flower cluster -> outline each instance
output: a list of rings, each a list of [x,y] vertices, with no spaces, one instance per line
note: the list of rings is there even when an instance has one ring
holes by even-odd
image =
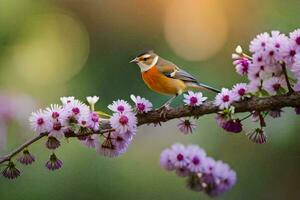
[[[242,121],[250,116],[255,117],[259,123],[259,127],[247,133],[248,138],[254,142],[260,144],[265,143],[267,138],[264,129],[266,125],[264,119],[267,114],[274,118],[280,117],[282,110],[272,110],[265,112],[251,112],[249,116],[241,120],[232,118],[234,112],[233,103],[254,96],[259,96],[257,97],[285,94],[289,94],[295,91],[300,91],[300,29],[296,29],[287,36],[279,31],[271,31],[271,33],[263,33],[256,36],[250,43],[249,48],[251,55],[247,55],[239,45],[232,55],[233,63],[235,66],[237,73],[242,76],[246,76],[250,83],[237,83],[231,90],[224,88],[222,90],[215,98],[214,104],[222,110],[216,118],[218,125],[227,131],[237,133],[242,131]],[[296,80],[288,76],[287,70],[290,70]],[[295,108],[296,114],[298,108]]]
[[[195,191],[200,192],[204,192],[209,195],[214,197],[218,196],[231,189],[235,185],[236,181],[236,173],[229,166],[229,165],[221,161],[217,161],[212,158],[207,156],[205,151],[201,148],[195,145],[191,145],[185,146],[181,144],[173,144],[170,149],[166,149],[161,153],[160,160],[160,164],[162,168],[168,171],[175,171],[177,175],[183,177],[187,177],[187,184],[189,188]]]

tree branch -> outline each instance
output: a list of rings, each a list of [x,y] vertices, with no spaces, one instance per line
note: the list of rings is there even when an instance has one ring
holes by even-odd
[[[208,114],[216,113],[220,111],[218,107],[213,104],[213,102],[208,102],[198,107],[183,106],[176,108],[171,109],[166,112],[165,118],[162,118],[159,110],[154,110],[149,112],[145,114],[137,114],[138,122],[138,126],[145,124],[157,123],[164,122],[177,118],[188,117],[199,117]],[[255,97],[239,102],[233,103],[236,113],[256,111],[264,111],[277,109],[285,107],[300,107],[300,93],[294,93],[290,95],[280,95],[268,97],[260,97],[262,98]],[[10,160],[24,149],[35,142],[48,135],[48,133],[44,133],[37,136],[26,142],[22,145],[4,157],[0,158],[0,164]],[[106,120],[100,124],[101,131],[94,133],[95,134],[101,134],[113,131],[110,126],[109,121]],[[79,137],[75,134],[71,134],[66,137]]]

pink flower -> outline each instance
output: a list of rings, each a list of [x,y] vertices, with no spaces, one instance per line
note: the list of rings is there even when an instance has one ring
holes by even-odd
[[[267,137],[264,130],[262,128],[258,128],[254,130],[254,131],[247,133],[246,134],[249,139],[253,142],[259,144],[263,144],[267,142]]]
[[[173,144],[171,148],[172,154],[171,152],[170,159],[173,165],[177,168],[181,168],[186,167],[188,163],[188,159],[186,150],[184,146],[185,145],[179,144]]]
[[[97,148],[99,144],[98,138],[99,137],[95,134],[88,136],[86,139],[81,141],[81,143],[89,148]]]
[[[51,125],[50,118],[46,116],[45,112],[40,109],[36,112],[33,112],[30,117],[29,119],[32,129],[38,133],[40,133],[49,132],[51,129]]]
[[[215,98],[214,104],[220,108],[221,109],[229,108],[231,104],[234,100],[234,95],[232,91],[227,89],[228,88],[222,88],[221,93],[217,94],[217,96]]]
[[[193,133],[193,132],[196,128],[197,126],[195,122],[196,121],[189,120],[191,119],[185,119],[181,118],[179,119],[180,121],[177,126],[180,131],[185,134]]]
[[[235,66],[236,72],[241,75],[245,75],[248,74],[248,70],[250,66],[250,62],[249,59],[245,58],[246,57],[242,57],[238,59],[233,62],[233,63]]]
[[[202,149],[195,145],[190,145],[186,147],[187,154],[187,158],[188,156],[189,162],[188,167],[189,171],[197,173],[202,172],[203,172],[205,160],[206,158],[206,152]]]
[[[250,81],[250,82],[247,87],[248,87],[248,92],[252,93],[256,93],[256,92],[260,91],[262,86],[261,85],[261,80],[254,80]]]
[[[188,94],[184,94],[183,97],[184,95],[184,100],[183,100],[186,105],[193,106],[200,106],[207,98],[208,97],[203,97],[203,94],[200,92],[195,92],[195,93],[192,91],[188,91]]]
[[[283,60],[283,52],[287,51],[288,46],[289,42],[289,38],[283,34],[278,31],[272,31],[271,33],[271,37],[268,44],[267,43],[266,54],[266,60],[268,64],[273,64],[275,63]]]
[[[55,137],[57,139],[61,139],[64,135],[64,128],[61,123],[61,122],[57,120],[58,121],[53,121],[52,123],[51,130],[49,132],[49,136]]]
[[[160,166],[166,170],[169,171],[171,171],[175,169],[175,167],[171,161],[170,158],[172,151],[170,149],[166,149],[161,153],[160,158]]]
[[[122,134],[123,134],[129,131],[134,132],[137,126],[137,119],[133,112],[125,112],[121,113],[117,112],[118,113],[114,113],[112,117],[110,119],[110,124],[113,129],[118,132]]]
[[[300,29],[297,29],[295,30],[289,34],[290,39],[294,42],[293,43],[297,50],[298,52],[300,49]]]
[[[239,84],[235,84],[232,90],[233,94],[234,92],[235,98],[234,96],[235,101],[239,101],[240,100],[248,93],[248,89],[247,84],[243,83],[237,83]]]
[[[100,118],[98,114],[94,112],[90,113],[90,114],[88,122],[88,127],[94,130],[94,131],[98,131],[100,126]]]
[[[122,113],[125,112],[130,112],[132,111],[132,107],[126,102],[128,101],[120,100],[116,100],[118,101],[113,101],[113,103],[109,105],[108,104],[108,108],[114,112]]]
[[[89,106],[83,103],[78,100],[74,100],[69,102],[63,107],[65,111],[68,114],[66,114],[69,119],[71,118],[75,118],[77,120],[80,118],[78,117],[88,116],[90,112]]]
[[[249,45],[250,52],[254,53],[263,52],[266,50],[266,47],[269,42],[270,38],[270,37],[269,33],[265,32],[266,33],[262,33],[256,36],[256,38],[254,38],[250,43],[250,47]]]
[[[281,78],[277,77],[272,77],[272,78],[265,80],[264,79],[263,85],[263,89],[267,91],[270,95],[275,95],[281,91],[281,90],[286,88],[286,83],[285,79],[280,77]]]
[[[297,54],[295,57],[295,61],[291,68],[291,70],[293,73],[296,78],[297,76],[297,79],[300,79],[300,54]]]
[[[65,105],[69,103],[71,103],[76,99],[72,96],[68,96],[70,97],[61,97],[60,99],[63,105]]]
[[[53,123],[53,121],[59,121],[64,125],[66,125],[68,118],[68,113],[60,106],[56,104],[51,104],[50,107],[47,107],[45,113],[48,119],[49,117]]]
[[[136,96],[132,95],[130,96],[132,100],[135,104],[137,111],[141,113],[146,113],[152,110],[153,106],[151,102],[148,100],[139,96]]]

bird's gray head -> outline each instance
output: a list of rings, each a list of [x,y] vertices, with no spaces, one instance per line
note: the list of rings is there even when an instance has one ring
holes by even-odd
[[[156,54],[155,54],[153,50],[151,50],[138,55],[138,56],[131,61],[129,62],[132,63],[136,63],[140,68],[142,73],[150,69],[157,63],[159,56]]]

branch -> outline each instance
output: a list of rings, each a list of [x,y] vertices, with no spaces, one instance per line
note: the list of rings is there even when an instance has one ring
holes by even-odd
[[[164,122],[177,118],[188,117],[199,117],[208,114],[216,113],[221,110],[211,102],[208,102],[198,107],[183,106],[176,108],[171,109],[166,112],[165,118],[162,118],[160,110],[154,110],[149,112],[145,114],[137,114],[138,122],[138,126],[145,124],[157,123]],[[300,93],[294,93],[290,95],[280,95],[268,97],[253,97],[250,99],[239,102],[233,103],[233,105],[235,108],[235,113],[247,112],[256,111],[264,111],[277,109],[285,107],[300,107]],[[44,137],[48,135],[48,133],[44,133],[37,136],[26,142],[18,148],[0,159],[0,164],[10,160],[17,154],[30,145]],[[110,126],[109,121],[105,121],[100,124],[101,131],[92,134],[101,134],[113,131]],[[66,137],[79,137],[75,134],[71,134]]]

